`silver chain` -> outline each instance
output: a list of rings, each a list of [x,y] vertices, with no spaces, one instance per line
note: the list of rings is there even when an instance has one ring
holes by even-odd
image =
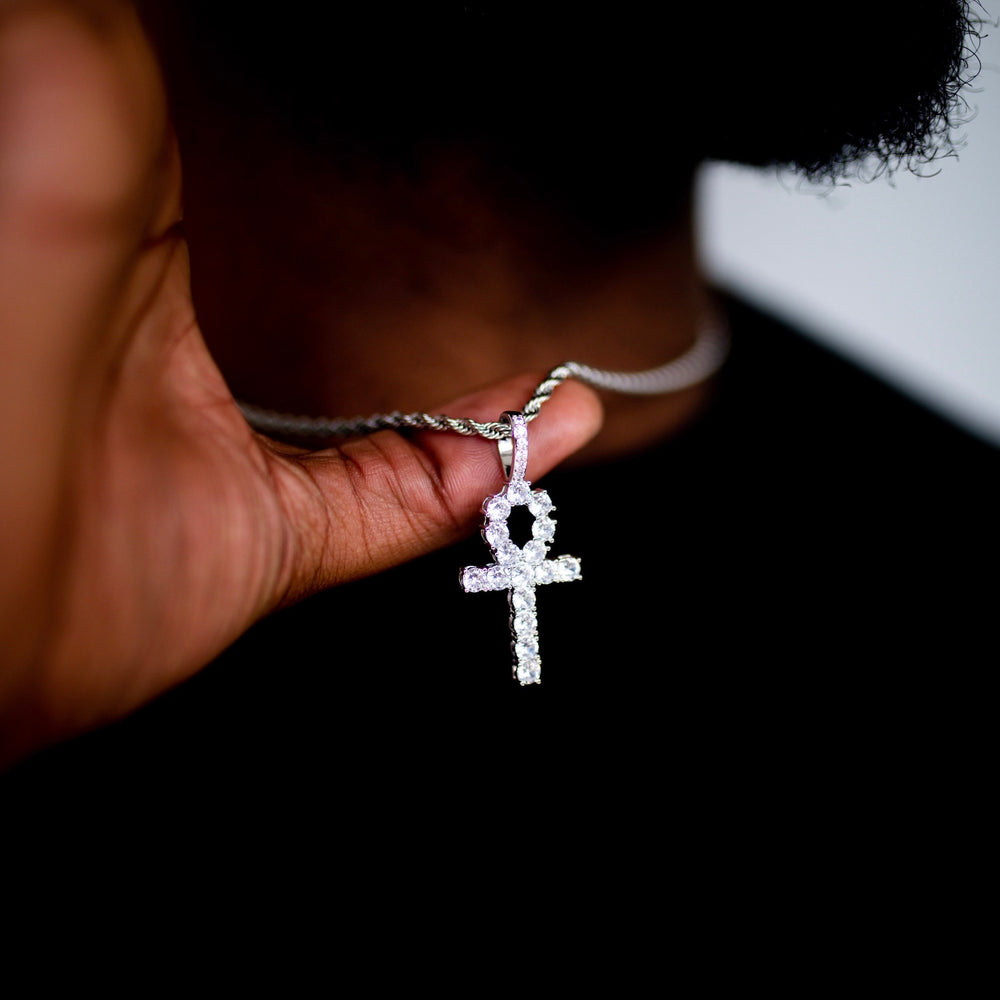
[[[572,377],[593,387],[627,395],[654,395],[680,391],[707,379],[719,369],[727,356],[729,345],[728,337],[722,325],[708,324],[701,329],[692,347],[680,357],[658,367],[636,372],[607,371],[570,361],[551,370],[521,410],[526,421],[536,419],[543,405],[562,382]],[[510,425],[505,422],[479,422],[471,419],[428,414],[423,412],[376,414],[367,417],[343,418],[310,417],[278,412],[239,402],[240,409],[253,428],[268,435],[304,438],[341,438],[361,436],[385,429],[406,429],[448,431],[467,436],[479,435],[490,440],[502,440],[510,437]]]

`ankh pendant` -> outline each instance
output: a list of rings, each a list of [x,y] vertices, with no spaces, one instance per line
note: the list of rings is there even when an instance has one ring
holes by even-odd
[[[484,567],[466,566],[460,573],[460,582],[465,592],[508,590],[514,677],[523,685],[539,683],[541,667],[535,601],[535,586],[581,579],[580,559],[566,555],[551,559],[545,558],[554,537],[555,521],[550,515],[555,508],[545,490],[531,488],[531,483],[524,478],[528,455],[527,423],[521,412],[505,412],[501,418],[511,426],[511,438],[497,442],[507,483],[500,492],[485,499],[483,505],[485,518],[482,534],[492,553],[494,562]],[[525,505],[533,516],[532,539],[520,547],[511,540],[507,521],[512,508]]]

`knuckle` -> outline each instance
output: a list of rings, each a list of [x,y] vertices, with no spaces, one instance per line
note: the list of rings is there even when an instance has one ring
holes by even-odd
[[[457,535],[461,526],[439,468],[429,454],[394,433],[373,435],[356,450],[345,449],[346,466],[351,487],[371,547],[395,543],[408,548],[416,541],[420,548]]]

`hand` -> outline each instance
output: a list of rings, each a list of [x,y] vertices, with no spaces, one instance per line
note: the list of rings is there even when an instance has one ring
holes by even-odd
[[[260,617],[311,592],[370,574],[456,540],[476,524],[480,503],[501,481],[494,443],[432,432],[407,439],[389,431],[331,450],[307,453],[255,436],[243,420],[201,337],[189,292],[187,254],[181,231],[180,166],[157,65],[133,10],[121,2],[98,0],[87,4],[23,3],[0,13],[0,405],[4,430],[0,443],[0,759],[12,759],[36,747],[119,717],[195,672]],[[530,477],[538,476],[591,438],[600,423],[599,405],[591,391],[573,383],[560,388],[533,429]],[[445,412],[493,420],[528,397],[537,379],[527,376],[439,408]]]

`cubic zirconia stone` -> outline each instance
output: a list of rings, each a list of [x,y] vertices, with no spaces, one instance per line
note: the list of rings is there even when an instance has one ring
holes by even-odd
[[[511,508],[510,504],[504,496],[498,494],[488,499],[484,508],[488,517],[495,520],[504,520],[509,516]]]
[[[509,585],[509,579],[508,574],[505,569],[499,566],[491,566],[486,568],[483,589],[495,590],[506,589]]]
[[[508,528],[505,522],[494,522],[490,521],[483,530],[484,537],[493,550],[509,539],[509,533]]]
[[[525,504],[530,500],[531,492],[529,486],[524,480],[509,482],[505,489],[506,497],[512,506]]]
[[[547,549],[546,543],[539,540],[533,540],[526,543],[522,550],[526,561],[530,563],[537,563],[542,561],[545,557]]]
[[[521,611],[533,609],[535,605],[534,589],[528,589],[519,589],[514,591],[511,597],[511,604],[515,611]]]
[[[531,637],[535,636],[536,626],[536,618],[533,612],[526,610],[515,614],[513,625],[515,632],[519,639]]]
[[[493,549],[495,558],[498,563],[506,565],[510,565],[518,560],[520,556],[520,550],[516,544],[507,539]]]
[[[516,563],[511,566],[509,575],[512,586],[518,589],[524,589],[530,586],[533,580],[533,575],[530,568],[524,564]]]
[[[529,511],[536,516],[543,514],[547,514],[554,509],[554,505],[546,492],[539,489],[532,492],[528,505]]]
[[[540,672],[541,666],[539,658],[535,657],[523,662],[519,662],[517,669],[517,680],[523,685],[540,682]]]
[[[525,636],[524,638],[519,637],[515,645],[515,654],[519,664],[523,664],[538,658],[538,653],[537,638]]]
[[[553,568],[554,564],[552,561],[545,561],[535,567],[534,577],[536,584],[548,584],[554,581],[554,572]]]
[[[550,540],[553,538],[555,531],[555,521],[546,515],[541,515],[534,520],[532,527],[532,533],[535,539]]]
[[[560,557],[552,563],[553,569],[553,582],[568,582],[580,578],[580,561],[574,557],[565,555]]]

